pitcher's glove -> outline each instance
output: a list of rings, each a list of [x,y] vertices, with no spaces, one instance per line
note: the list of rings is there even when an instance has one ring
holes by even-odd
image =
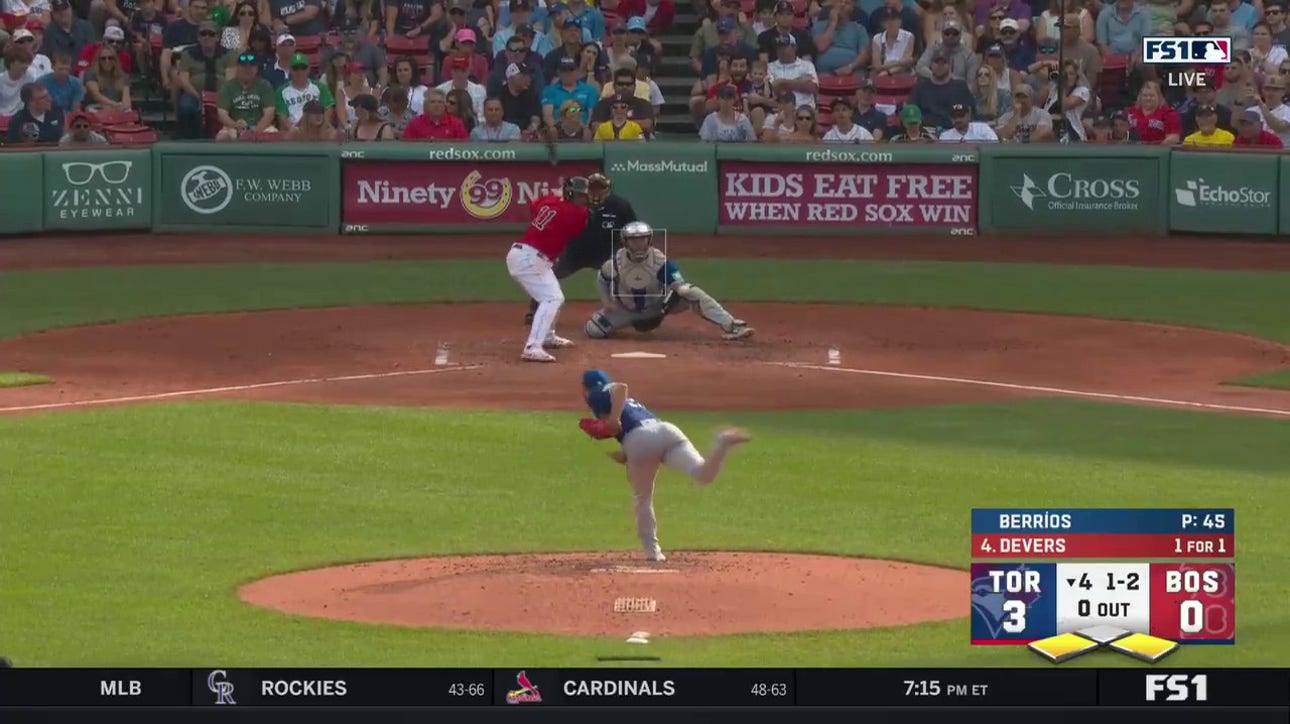
[[[582,418],[579,423],[580,428],[590,437],[597,440],[612,438],[616,435],[611,429],[609,421],[604,419],[594,418]]]

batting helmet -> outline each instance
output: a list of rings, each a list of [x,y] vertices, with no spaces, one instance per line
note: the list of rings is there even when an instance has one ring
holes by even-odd
[[[563,195],[566,200],[574,201],[576,196],[581,195],[584,197],[589,197],[590,191],[588,179],[582,176],[573,176],[565,180],[563,187]]]

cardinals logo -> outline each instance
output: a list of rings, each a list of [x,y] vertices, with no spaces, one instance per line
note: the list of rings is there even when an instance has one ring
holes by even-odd
[[[541,703],[542,699],[537,686],[530,681],[525,670],[516,674],[516,680],[519,688],[508,692],[506,699],[507,703],[512,705],[530,703]]]

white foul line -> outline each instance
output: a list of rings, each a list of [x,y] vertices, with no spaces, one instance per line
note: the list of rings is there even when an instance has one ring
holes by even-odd
[[[277,387],[335,382],[391,378],[404,376],[423,375],[477,369],[484,365],[467,365],[462,366],[352,375],[331,377],[286,380],[240,385],[206,388],[112,398],[96,399],[0,408],[0,413],[43,410],[148,401]]]
[[[1009,383],[986,380],[849,368],[789,362],[767,362],[773,365],[805,369],[917,380],[972,385],[1062,395],[1195,408],[1286,416],[1290,417],[1290,410],[1262,408],[1140,396]]]

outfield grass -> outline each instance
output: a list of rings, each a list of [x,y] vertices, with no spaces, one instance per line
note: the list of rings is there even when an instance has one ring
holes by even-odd
[[[278,572],[348,561],[451,553],[635,549],[628,491],[619,469],[566,433],[572,415],[203,402],[0,418],[0,456],[8,468],[0,482],[1,641],[7,654],[24,665],[259,666],[593,666],[597,654],[625,653],[626,645],[616,640],[417,630],[291,617],[241,604],[234,594],[238,584]],[[971,507],[1235,507],[1238,512],[1238,646],[1187,648],[1166,661],[1173,666],[1279,665],[1290,642],[1290,599],[1284,422],[1058,399],[1005,404],[790,414],[687,414],[673,418],[696,434],[728,420],[753,427],[759,440],[738,450],[719,484],[699,491],[669,472],[660,483],[658,506],[664,545],[674,549],[761,549],[833,552],[966,567]],[[650,649],[666,665],[1031,665],[1036,657],[1016,647],[968,647],[966,591],[962,621],[867,631],[658,640]],[[521,427],[527,431],[525,455],[501,455]],[[1074,665],[1135,665],[1124,657],[1091,657]]]
[[[46,384],[52,381],[48,376],[25,372],[6,372],[0,371],[0,388],[7,388]]]
[[[746,301],[801,301],[902,304],[1043,312],[1171,323],[1239,332],[1281,341],[1290,341],[1290,297],[1287,273],[1008,264],[823,260],[681,260],[683,273],[719,298]],[[50,328],[150,316],[254,309],[382,303],[517,300],[522,296],[499,261],[452,261],[120,267],[34,270],[6,273],[0,288],[0,337]],[[575,299],[596,298],[589,271],[565,282],[565,292]]]

